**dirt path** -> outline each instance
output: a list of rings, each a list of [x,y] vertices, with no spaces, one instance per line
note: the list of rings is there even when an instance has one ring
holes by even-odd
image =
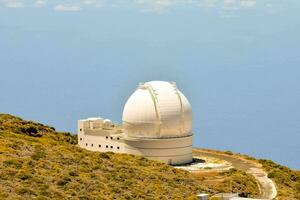
[[[273,199],[277,196],[277,191],[274,182],[270,179],[268,178],[266,173],[261,167],[261,165],[253,161],[247,160],[246,159],[236,155],[228,155],[224,153],[215,151],[212,151],[204,149],[194,149],[193,152],[195,156],[200,156],[211,157],[219,159],[224,160],[231,163],[233,167],[246,172],[254,176],[258,183],[260,188],[261,194],[260,198],[265,199]]]

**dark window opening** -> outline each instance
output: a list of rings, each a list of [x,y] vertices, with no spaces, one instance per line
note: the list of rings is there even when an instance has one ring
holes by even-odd
[[[113,146],[110,146],[111,149],[113,149]]]
[[[86,146],[88,146],[88,143],[86,143]]]
[[[117,140],[121,139],[119,138],[118,136]]]
[[[117,147],[117,149],[120,149],[120,147]]]
[[[101,147],[101,145],[97,145],[100,147]]]
[[[106,148],[108,148],[108,145],[106,145]]]
[[[93,144],[90,145],[93,147]]]
[[[82,141],[82,138],[80,138],[80,141]]]
[[[113,137],[110,137],[110,139],[113,139]]]
[[[106,139],[108,139],[108,136],[106,136]]]
[[[82,131],[81,127],[80,130],[81,131]]]

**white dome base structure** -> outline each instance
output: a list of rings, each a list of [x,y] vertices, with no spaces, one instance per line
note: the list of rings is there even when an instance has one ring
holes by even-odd
[[[193,161],[192,154],[192,136],[188,136],[186,137],[175,138],[161,139],[147,139],[135,138],[137,139],[129,138],[124,138],[124,142],[125,144],[124,149],[126,153],[144,156],[151,159],[161,161],[167,164],[174,165],[189,163]]]
[[[79,146],[88,150],[105,152],[109,151],[117,153],[125,153],[143,156],[151,159],[156,160],[172,165],[177,165],[189,163],[193,161],[192,154],[192,109],[187,99],[177,88],[175,83],[159,81],[154,81],[140,84],[136,90],[129,98],[125,105],[123,113],[123,126],[116,126],[111,121],[100,118],[90,118],[78,121],[78,142]]]

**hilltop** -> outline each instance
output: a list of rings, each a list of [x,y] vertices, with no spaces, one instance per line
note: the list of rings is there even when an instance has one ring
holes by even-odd
[[[138,156],[123,154],[93,152],[77,147],[77,136],[69,133],[55,131],[55,128],[31,121],[27,121],[9,114],[0,114],[0,199],[195,199],[195,195],[200,192],[213,193],[235,191],[246,197],[255,197],[259,195],[259,190],[253,177],[245,172],[235,169],[226,172],[214,173],[207,177],[197,176],[186,171],[174,168],[170,166]],[[285,185],[291,177],[297,181],[287,186],[280,186],[282,193],[293,191],[290,199],[297,199],[296,190],[299,186],[298,181],[300,176],[297,171],[288,170],[268,161],[261,161],[272,177],[281,180],[280,169],[293,176],[285,176]],[[276,165],[276,170],[271,169],[271,165]],[[217,185],[213,182],[218,178]],[[287,191],[288,186],[293,187]]]
[[[175,169],[167,165],[136,156],[119,154],[91,152],[80,148],[75,145],[77,140],[75,135],[68,133],[56,132],[54,128],[30,121],[25,121],[20,118],[5,114],[0,114],[0,199],[74,199],[185,199],[192,198],[197,192],[210,189],[201,186],[200,182],[187,172]]]

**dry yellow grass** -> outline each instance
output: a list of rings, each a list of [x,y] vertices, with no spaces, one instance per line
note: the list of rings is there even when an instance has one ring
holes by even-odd
[[[0,199],[121,199],[195,199],[195,194],[202,192],[213,194],[220,192],[236,191],[246,196],[255,196],[259,190],[255,187],[255,181],[249,176],[238,170],[214,174],[192,174],[186,171],[175,169],[173,167],[141,157],[132,155],[107,153],[91,152],[77,147],[77,136],[67,133],[56,132],[54,128],[37,123],[23,120],[17,117],[5,114],[0,114]]]

